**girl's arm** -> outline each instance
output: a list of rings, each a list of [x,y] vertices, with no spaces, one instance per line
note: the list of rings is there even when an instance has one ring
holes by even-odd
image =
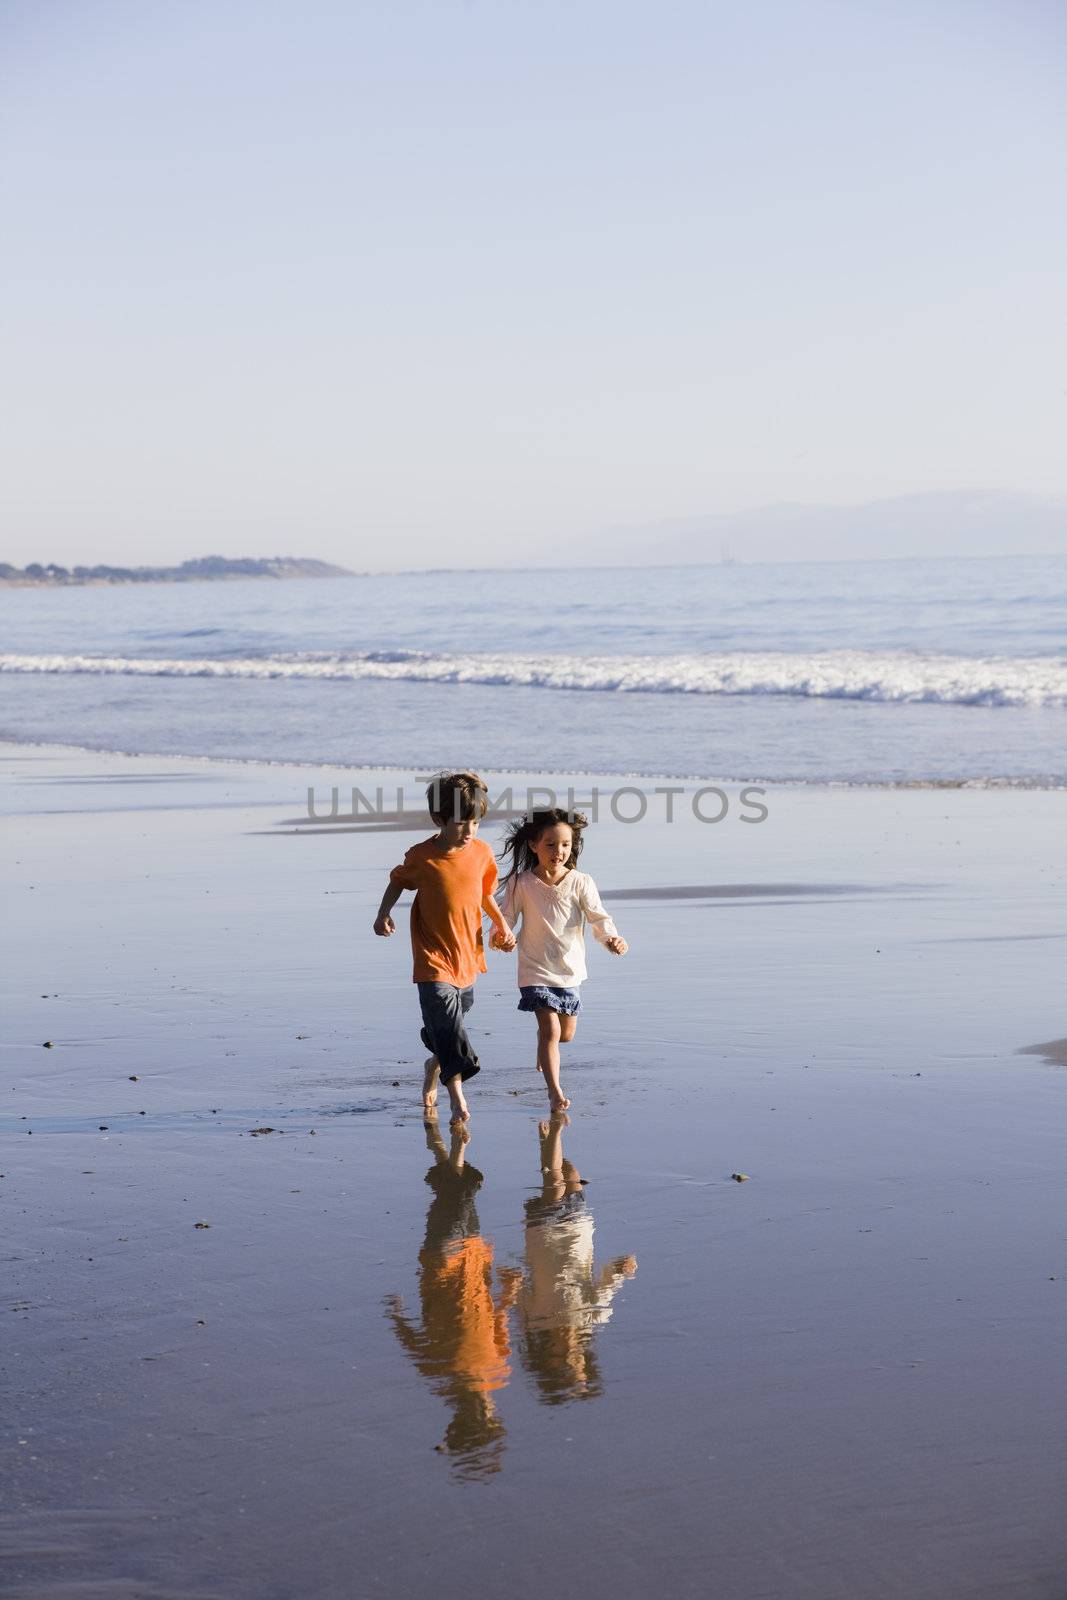
[[[496,900],[491,893],[485,893],[480,906],[484,914],[488,916],[494,927],[496,947],[506,951],[515,949],[515,937]]]
[[[521,909],[515,878],[509,878],[501,898],[492,902],[503,921],[506,930],[511,936],[511,944],[504,943],[499,930],[493,936],[494,946],[509,949],[514,948],[514,931],[521,913]],[[487,913],[492,919],[492,911]],[[494,919],[494,928],[498,927]],[[494,944],[500,939],[500,945]]]
[[[581,874],[578,881],[578,903],[598,942],[614,954],[623,955],[629,946],[619,933],[611,917],[603,905],[595,882],[586,874]]]

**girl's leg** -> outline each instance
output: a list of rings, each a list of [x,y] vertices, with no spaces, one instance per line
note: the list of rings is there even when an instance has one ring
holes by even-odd
[[[556,1012],[548,1008],[539,1008],[536,1012],[538,1027],[537,1065],[544,1076],[552,1111],[561,1111],[569,1108],[570,1102],[563,1094],[559,1080],[559,1042],[561,1034],[561,1018]]]
[[[570,1042],[574,1036],[577,1024],[577,1016],[559,1014],[560,1031],[559,1038],[560,1043]],[[536,1064],[536,1070],[541,1073],[542,1067],[539,1057]]]

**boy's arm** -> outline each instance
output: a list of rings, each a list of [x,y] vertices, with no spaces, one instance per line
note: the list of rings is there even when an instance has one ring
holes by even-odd
[[[403,892],[403,886],[395,883],[391,880],[383,896],[374,924],[374,931],[378,936],[387,937],[395,931],[395,924],[390,914],[392,909]]]
[[[374,930],[377,935],[387,937],[395,931],[395,924],[390,914],[393,907],[405,889],[418,890],[418,863],[415,848],[407,853],[402,864],[392,869],[389,876],[389,884],[383,896],[374,925]]]

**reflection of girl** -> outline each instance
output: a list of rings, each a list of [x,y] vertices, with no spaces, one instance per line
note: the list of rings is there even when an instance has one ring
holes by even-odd
[[[426,1118],[427,1142],[436,1159],[425,1179],[435,1193],[427,1215],[426,1236],[419,1258],[420,1326],[405,1316],[400,1296],[392,1296],[385,1304],[399,1339],[419,1370],[453,1410],[443,1446],[458,1458],[457,1466],[462,1475],[475,1476],[498,1470],[505,1431],[491,1394],[506,1385],[510,1376],[510,1345],[507,1317],[521,1277],[517,1269],[500,1269],[500,1289],[495,1297],[492,1288],[493,1246],[481,1234],[473,1199],[484,1178],[464,1161],[464,1146],[470,1135],[464,1126],[453,1128],[451,1153],[445,1149],[434,1114]]]
[[[633,1276],[638,1266],[634,1256],[619,1257],[597,1272],[594,1265],[594,1219],[587,1207],[581,1179],[573,1164],[562,1157],[562,1128],[566,1119],[560,1116],[539,1125],[543,1187],[541,1195],[526,1202],[526,1271],[517,1300],[521,1357],[548,1404],[599,1395],[602,1388],[596,1360],[594,1332],[611,1317],[613,1300],[625,1279]]]

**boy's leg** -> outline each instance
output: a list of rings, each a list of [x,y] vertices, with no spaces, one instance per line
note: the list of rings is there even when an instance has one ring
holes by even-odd
[[[436,1109],[439,1063],[436,1052],[436,1044],[430,1024],[430,1014],[428,1005],[424,997],[424,988],[433,988],[420,982],[417,986],[424,1025],[420,1029],[420,1039],[426,1049],[432,1052],[424,1064],[424,1078],[422,1095],[424,1111],[435,1113]]]
[[[434,1054],[440,1068],[441,1080],[449,1091],[454,1118],[466,1120],[468,1113],[461,1085],[481,1069],[466,1031],[463,1019],[473,1004],[473,986],[461,991],[452,985],[420,982],[418,986],[421,1007],[426,1030],[433,1042]]]
[[[555,1111],[565,1110],[571,1103],[563,1094],[559,1080],[559,1063],[560,1016],[549,1008],[539,1008],[536,1012],[538,1031],[537,1061],[539,1070],[543,1073],[548,1091],[551,1109]]]

